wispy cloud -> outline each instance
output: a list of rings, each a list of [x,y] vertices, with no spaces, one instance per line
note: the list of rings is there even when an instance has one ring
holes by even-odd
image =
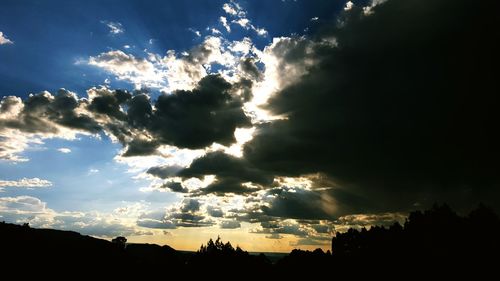
[[[228,22],[227,18],[223,16],[220,17],[220,21],[225,28],[226,28],[227,32],[231,32],[230,24],[236,24],[247,30],[252,30],[256,32],[260,36],[267,36],[268,33],[266,29],[257,27],[251,23],[251,20],[247,18],[247,13],[240,4],[235,1],[230,1],[229,3],[225,3],[222,8],[230,18],[234,19],[230,22]]]
[[[23,178],[19,180],[0,180],[0,187],[47,187],[52,186],[52,182],[43,179],[37,178]]]
[[[100,171],[98,169],[92,168],[90,169],[89,169],[88,173],[89,175],[98,173]]]
[[[110,34],[116,35],[119,34],[124,33],[125,29],[123,28],[122,24],[118,22],[114,22],[102,20],[101,23],[105,24],[109,29]]]
[[[197,30],[193,28],[189,28],[188,30],[194,33],[197,37],[201,37],[201,35],[200,31]]]
[[[65,154],[71,153],[71,149],[63,147],[56,150],[58,151]]]

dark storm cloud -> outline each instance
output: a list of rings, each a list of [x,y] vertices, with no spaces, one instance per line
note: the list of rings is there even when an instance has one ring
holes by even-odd
[[[257,202],[266,202],[266,204],[261,204],[259,208],[263,215],[272,218],[279,218],[283,219],[290,218],[296,219],[306,224],[313,224],[315,220],[331,220],[343,215],[358,212],[373,212],[376,208],[373,203],[366,199],[341,189],[332,189],[312,190],[282,186],[268,190],[263,194],[255,198]]]
[[[217,179],[206,187],[199,191],[202,194],[213,194],[222,196],[226,194],[249,194],[260,189],[253,187],[249,187],[242,185],[242,181],[237,178],[223,178],[221,179]]]
[[[253,82],[252,80],[246,78],[242,78],[237,82],[233,84],[233,89],[235,90],[239,90],[240,92],[239,94],[243,102],[247,102],[251,100],[253,96],[252,90]]]
[[[183,183],[178,182],[170,181],[168,182],[163,184],[162,187],[169,188],[171,191],[181,193],[187,193],[190,191],[181,184]]]
[[[147,128],[150,124],[153,111],[150,99],[148,95],[144,94],[135,95],[129,102],[128,105],[127,115],[129,123],[134,127],[141,128]]]
[[[163,179],[177,176],[178,172],[184,169],[182,166],[174,165],[167,165],[165,166],[158,166],[152,167],[147,170],[147,174],[148,173],[152,175]]]
[[[150,228],[169,229],[174,229],[178,227],[202,227],[211,226],[216,223],[209,219],[200,212],[200,202],[195,199],[188,198],[183,200],[179,206],[147,213],[140,215],[136,223],[139,226]]]
[[[225,220],[220,223],[220,228],[223,229],[236,229],[241,227],[241,223],[235,220]]]
[[[216,175],[216,181],[202,190],[203,193],[213,193],[218,194],[233,193],[238,194],[251,192],[256,190],[256,188],[251,188],[241,185],[246,182],[250,182],[262,186],[267,186],[273,183],[273,176],[266,172],[260,170],[249,163],[245,159],[226,154],[220,151],[215,151],[194,160],[189,167],[178,172],[177,175],[186,178],[196,177],[201,178],[207,175]]]
[[[342,216],[334,221],[336,228],[340,228],[344,227],[345,229],[350,228],[358,228],[374,226],[389,226],[397,222],[403,224],[407,217],[407,213],[380,213],[376,214],[353,214]]]
[[[271,201],[269,206],[262,206],[262,210],[264,214],[272,217],[276,217],[300,219],[329,219],[333,217],[333,213],[328,213],[321,205],[321,193],[312,191],[297,189],[275,189],[275,196]]]
[[[310,226],[318,233],[325,233],[327,234],[332,233],[333,230],[331,226],[329,225],[315,224]]]
[[[304,237],[308,235],[309,234],[307,229],[298,224],[294,223],[280,222],[275,222],[270,226],[273,226],[268,228],[266,224],[261,224],[262,228],[263,229],[253,230],[252,233],[271,234],[275,233],[276,234],[290,234],[295,235],[300,237]],[[277,238],[269,238],[272,239],[279,239]]]
[[[9,129],[19,130],[23,133],[56,136],[66,129],[72,133],[89,133],[94,134],[105,133],[120,142],[126,148],[122,156],[141,156],[158,154],[157,149],[164,144],[176,146],[180,148],[203,148],[215,142],[225,145],[229,145],[235,142],[234,132],[237,127],[248,127],[252,124],[242,109],[243,101],[247,100],[250,83],[243,81],[233,86],[218,75],[208,75],[200,80],[197,87],[191,91],[176,91],[172,94],[162,94],[153,106],[148,94],[137,92],[132,94],[124,90],[111,90],[107,88],[92,88],[87,91],[90,99],[78,98],[74,93],[61,89],[55,95],[45,92],[29,96],[24,101],[16,97],[4,97],[1,102],[0,115],[0,130]],[[3,153],[2,157],[15,158],[12,153]],[[235,93],[240,89],[244,93]]]
[[[133,156],[142,156],[153,155],[155,154],[157,149],[160,145],[158,141],[145,138],[141,137],[134,137],[130,142],[126,143],[127,147],[125,151],[125,152],[121,155],[126,157]]]
[[[211,216],[212,217],[223,217],[224,215],[223,211],[218,207],[211,206],[207,206],[207,214]]]
[[[250,120],[242,110],[243,103],[241,98],[231,93],[237,88],[241,88],[239,84],[234,86],[226,81],[220,75],[208,75],[200,80],[196,88],[191,91],[178,90],[171,94],[163,94],[158,97],[153,107],[149,98],[146,94],[138,93],[132,97],[120,91],[114,91],[114,96],[107,93],[99,96],[105,105],[88,107],[96,112],[99,108],[99,113],[104,113],[119,121],[127,121],[126,125],[121,123],[121,128],[138,130],[142,134],[134,135],[126,132],[116,131],[111,132],[127,147],[123,156],[138,156],[155,154],[158,147],[163,144],[173,145],[182,148],[196,149],[208,146],[215,142],[225,145],[235,142],[234,131],[237,127],[247,127],[251,125]],[[127,104],[127,109],[126,115],[121,109],[120,104]]]
[[[214,225],[213,221],[207,219],[204,215],[200,213],[200,201],[196,199],[188,198],[183,200],[180,207],[176,209],[171,209],[167,214],[167,218],[175,222],[176,225],[180,227],[201,227]]]
[[[158,220],[146,218],[141,218],[136,221],[137,226],[139,226],[148,228],[161,229],[173,229],[177,228],[177,225],[169,221],[162,220]]]
[[[362,8],[355,8],[343,15],[342,24],[323,28],[323,32],[308,43],[298,39],[295,45],[289,43],[276,46],[275,53],[282,54],[285,62],[295,63],[308,56],[315,61],[306,74],[272,98],[266,108],[277,114],[286,115],[287,119],[259,125],[254,139],[245,145],[244,158],[257,167],[275,174],[294,176],[318,172],[324,173],[345,189],[334,199],[358,200],[350,211],[359,211],[365,202],[372,202],[372,210],[392,210],[413,208],[415,202],[426,204],[436,201],[447,201],[464,208],[479,200],[495,203],[499,197],[499,138],[496,132],[500,119],[498,88],[499,38],[499,21],[495,13],[499,5],[497,1],[454,1],[390,0],[372,8],[372,15],[363,15]],[[266,213],[302,217],[307,213],[322,216],[313,209],[298,211],[269,208]],[[321,43],[336,37],[336,44]],[[300,198],[286,198],[291,202]]]
[[[62,127],[94,133],[99,132],[102,128],[94,119],[84,114],[77,113],[76,109],[80,106],[86,105],[87,101],[78,99],[75,94],[62,89],[54,96],[47,92],[43,92],[36,94],[31,94],[26,100],[22,101],[15,97],[4,97],[2,101],[2,112],[7,113],[14,109],[14,107],[22,107],[21,111],[16,113],[8,118],[0,118],[0,129],[8,128],[19,130],[26,133],[48,133],[57,134]]]
[[[182,204],[182,206],[180,210],[183,212],[195,212],[199,210],[200,208],[200,203],[198,200],[194,199],[185,199]]]
[[[102,89],[94,89],[96,96],[92,100],[88,107],[89,110],[100,114],[104,114],[115,118],[119,120],[126,120],[126,115],[121,109],[121,105],[128,101],[132,96],[129,92],[122,90],[109,91],[109,90],[104,88]]]
[[[244,114],[241,101],[230,94],[231,84],[227,82],[221,77],[217,75],[210,75],[201,79],[197,87],[192,91],[177,91],[170,95],[161,95],[158,99],[155,105],[156,111],[153,113],[150,131],[160,142],[183,148],[197,149],[208,146],[215,142],[225,145],[235,142],[234,131],[237,127],[247,127],[251,125],[249,118]]]
[[[60,89],[55,96],[55,98],[49,107],[52,117],[50,118],[56,122],[61,125],[69,128],[82,130],[90,132],[95,133],[102,129],[100,125],[88,115],[79,114],[75,111],[80,104],[86,104],[87,100],[80,100],[72,93],[63,89]],[[25,109],[27,104],[29,104],[29,99],[25,104]]]
[[[240,65],[241,70],[252,78],[256,80],[260,80],[262,78],[262,74],[257,67],[255,63],[255,59],[250,57],[248,57],[241,60]]]

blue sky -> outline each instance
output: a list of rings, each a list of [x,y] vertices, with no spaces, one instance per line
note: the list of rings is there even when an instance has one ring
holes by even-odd
[[[75,65],[76,61],[81,60],[108,50],[124,50],[125,45],[132,47],[126,52],[142,56],[146,48],[150,52],[163,54],[168,50],[186,50],[201,42],[204,36],[211,33],[205,29],[212,26],[224,32],[224,28],[219,21],[219,17],[224,15],[222,8],[224,1],[195,0],[184,1],[14,1],[2,1],[0,13],[0,28],[15,44],[11,46],[3,46],[0,55],[0,94],[22,96],[44,90],[53,91],[63,87],[82,95],[89,86],[102,84],[106,78],[113,79],[108,73],[82,65]],[[232,33],[223,35],[229,40],[236,40],[249,35],[257,47],[262,48],[270,42],[273,37],[286,36],[293,33],[304,34],[304,28],[314,29],[316,24],[309,19],[315,17],[330,18],[344,6],[343,1],[276,1],[244,1],[238,2],[244,7],[252,21],[258,26],[264,27],[268,32],[268,36],[262,37],[242,28],[234,27]],[[104,22],[121,23],[124,33],[112,34]],[[112,82],[111,86],[129,88],[128,84]],[[190,29],[200,31],[202,36],[196,36]]]

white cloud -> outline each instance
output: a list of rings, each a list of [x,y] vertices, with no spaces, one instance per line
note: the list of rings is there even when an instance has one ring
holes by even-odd
[[[227,32],[231,32],[231,30],[230,25],[229,25],[226,17],[222,16],[219,19],[219,20],[225,28]]]
[[[234,20],[231,22],[239,25],[243,28],[247,30],[251,30],[250,29],[254,31],[260,36],[267,36],[268,32],[263,28],[259,28],[253,25],[249,19],[247,18],[240,18],[236,20]]]
[[[352,9],[354,5],[355,4],[351,1],[348,1],[345,5],[344,10],[347,11]]]
[[[245,17],[246,15],[246,11],[242,8],[240,4],[233,0],[232,0],[228,3],[223,4],[222,8],[225,12],[231,16],[236,17]]]
[[[233,52],[239,52],[243,54],[244,55],[246,55],[251,51],[253,44],[250,38],[246,37],[242,39],[244,40],[238,41],[233,41],[229,46],[229,50],[231,50]]]
[[[90,169],[89,170],[88,174],[90,175],[91,174],[95,174],[99,172],[99,170],[97,169],[92,168]]]
[[[135,84],[139,88],[142,86],[159,88],[164,85],[164,77],[162,76],[161,69],[159,69],[149,60],[142,58],[137,58],[131,54],[127,54],[120,50],[117,50],[99,54],[98,56],[88,58],[88,64],[102,68],[116,75],[119,80],[127,80]]]
[[[295,38],[285,37],[273,38],[273,42],[262,50],[253,49],[261,63],[265,65],[265,70],[263,74],[263,79],[253,84],[252,92],[260,94],[254,96],[253,100],[245,105],[246,112],[253,112],[252,118],[257,122],[265,120],[269,120],[283,118],[282,116],[272,116],[265,110],[262,107],[273,94],[287,86],[294,81],[307,72],[308,67],[315,63],[310,56],[312,46],[312,42],[302,37]],[[288,51],[292,49],[303,53],[304,60],[292,61],[284,60]]]
[[[219,20],[229,33],[231,30],[230,24],[236,24],[247,30],[252,30],[256,32],[260,36],[267,36],[268,32],[264,28],[260,28],[255,26],[251,23],[251,20],[246,17],[247,13],[237,2],[233,1],[229,3],[225,3],[222,7],[224,11],[232,17],[235,18],[229,23],[226,17],[221,16]]]
[[[237,20],[232,21],[235,23],[246,29],[249,29],[249,24],[250,20],[246,18],[241,18]]]
[[[212,34],[216,35],[220,35],[222,34],[221,31],[215,28],[210,28],[212,29],[208,29],[212,32]]]
[[[314,17],[309,20],[311,21],[318,21],[319,19],[319,17]]]
[[[228,3],[225,3],[222,8],[223,8],[224,11],[229,14],[235,16],[238,14],[237,10]]]
[[[138,228],[135,224],[135,219],[127,216],[118,216],[111,213],[89,212],[57,212],[52,209],[48,208],[46,203],[35,197],[29,196],[19,196],[15,197],[0,197],[0,220],[16,224],[28,223],[34,227],[38,227],[59,229],[76,231],[83,234],[109,238],[117,236],[142,235],[146,235],[153,234],[149,231],[145,231]]]
[[[17,130],[13,129],[4,129],[0,131],[0,159],[12,162],[25,162],[29,160],[29,159],[19,154],[21,153],[30,147],[43,144],[43,142],[40,135],[33,135],[22,133]]]
[[[257,28],[253,26],[252,25],[252,29],[260,36],[266,36],[268,35],[268,31],[263,28]]]
[[[3,33],[3,32],[0,31],[0,45],[7,44],[13,44],[13,41],[9,40]]]
[[[117,79],[128,81],[134,84],[137,89],[145,87],[150,88],[156,88],[168,93],[174,90],[191,90],[197,85],[198,81],[209,73],[212,64],[218,64],[225,67],[235,66],[238,60],[235,56],[228,51],[224,45],[230,44],[221,38],[216,36],[207,36],[201,44],[196,46],[187,52],[180,52],[178,55],[174,50],[169,50],[164,57],[157,54],[151,53],[147,53],[147,57],[143,58],[139,58],[119,50],[109,51],[89,58],[87,64],[101,68],[115,75]]]
[[[117,22],[105,21],[101,21],[101,23],[105,24],[109,29],[110,34],[115,35],[119,34],[124,33],[125,29],[123,27],[121,23]]]
[[[363,11],[365,16],[371,15],[373,12],[373,8],[387,1],[388,0],[372,0],[370,4],[370,5],[363,7]],[[355,4],[352,4],[351,7],[352,9],[352,6]],[[349,0],[348,4],[350,2]],[[347,8],[347,3],[346,6]]]
[[[71,149],[63,147],[64,148],[60,148],[56,150],[58,151],[65,154],[71,153]]]
[[[38,178],[23,178],[19,180],[0,180],[0,187],[31,187],[29,188],[36,187],[47,187],[52,186],[52,182]]]
[[[192,28],[189,28],[188,30],[194,33],[197,37],[201,37],[201,35],[200,31],[197,30]]]
[[[0,197],[0,216],[5,217],[4,212],[11,212],[16,214],[31,213],[45,213],[49,210],[46,209],[46,203],[35,197],[27,196],[19,196],[15,197]]]

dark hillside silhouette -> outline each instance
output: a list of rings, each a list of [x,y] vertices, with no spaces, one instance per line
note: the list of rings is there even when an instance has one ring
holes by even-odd
[[[168,246],[161,246],[149,244],[126,244],[126,237],[117,237],[110,242],[69,231],[30,228],[28,224],[18,225],[0,222],[0,245],[3,269],[12,269],[21,266],[31,269],[24,274],[35,274],[39,276],[65,276],[62,272],[76,272],[80,275],[108,274],[125,277],[134,274],[145,276],[157,276],[166,272],[198,277],[217,276],[222,279],[234,277],[238,274],[248,276],[293,276],[305,274],[312,276],[331,276],[332,272],[337,276],[350,275],[355,271],[357,276],[370,276],[370,272],[391,273],[401,272],[415,275],[432,276],[428,274],[451,275],[455,276],[464,273],[473,274],[479,276],[494,272],[500,250],[500,218],[486,206],[481,205],[467,216],[459,216],[446,205],[435,205],[431,210],[411,212],[403,226],[397,223],[387,228],[379,226],[359,230],[351,229],[344,233],[336,233],[332,240],[332,250],[325,253],[321,248],[313,251],[294,250],[287,256],[272,264],[265,255],[252,255],[238,247],[233,247],[230,242],[224,243],[219,236],[215,241],[211,239],[195,253],[181,253]]]
[[[131,273],[140,273],[146,275],[153,275],[160,272],[163,265],[167,264],[173,268],[177,268],[183,264],[177,259],[176,251],[167,246],[163,246],[143,244],[128,244],[125,248],[126,237],[117,237],[111,242],[104,240],[82,235],[75,232],[47,229],[40,229],[30,228],[27,223],[22,226],[0,222],[0,246],[2,269],[9,269],[13,270],[30,269],[23,274],[32,274],[36,276],[54,276],[67,277],[67,272],[81,276],[98,276],[104,274],[118,276],[126,276]]]

